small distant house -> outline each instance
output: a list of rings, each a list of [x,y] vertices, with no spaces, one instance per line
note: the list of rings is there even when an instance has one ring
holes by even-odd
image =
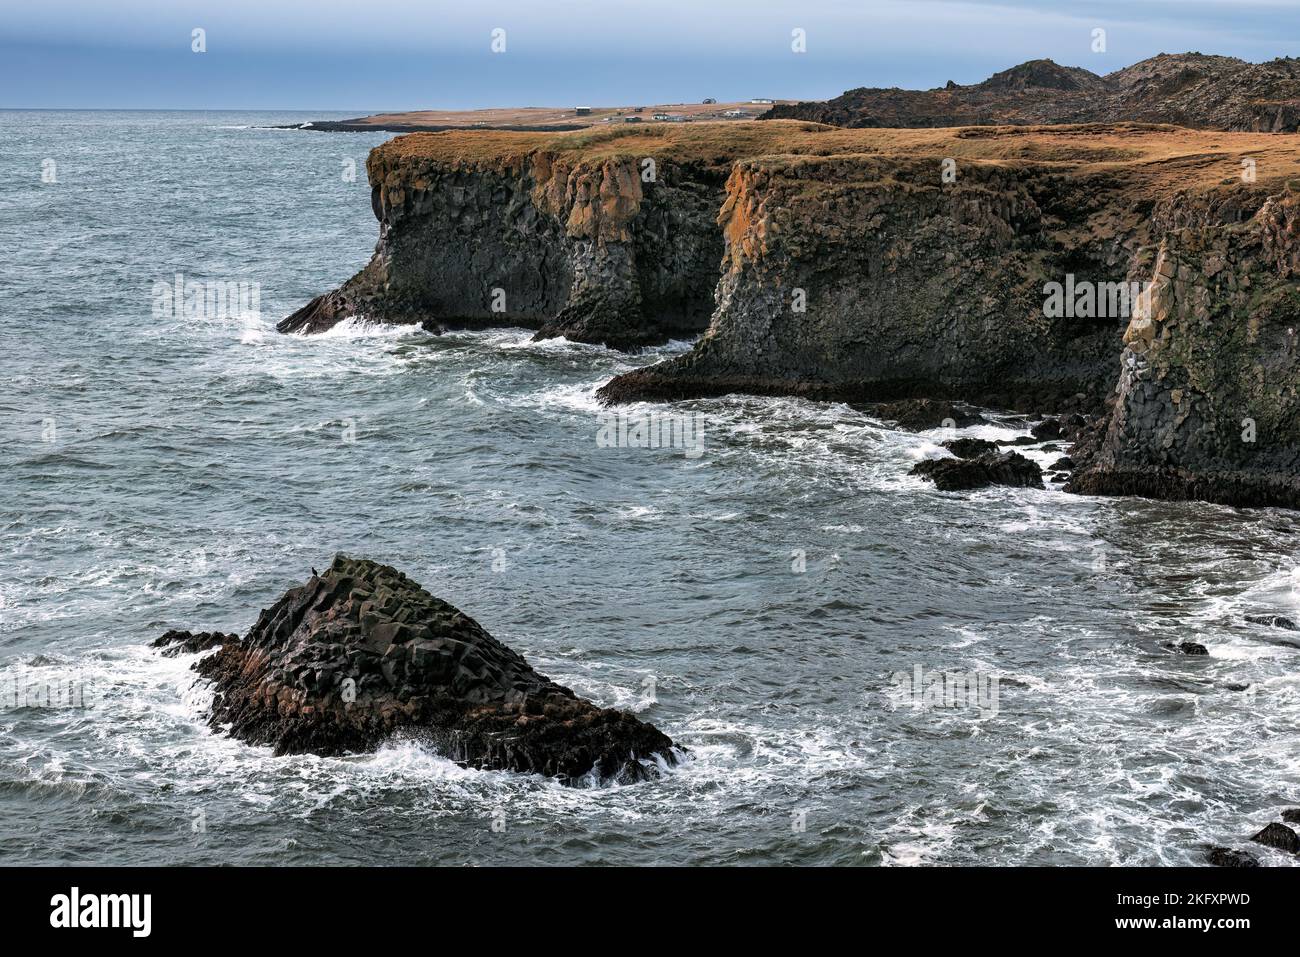
[[[745,110],[738,109],[724,110],[723,116],[732,118],[743,117],[747,115]]]
[[[591,108],[586,106],[579,106],[575,108],[575,114],[578,116],[589,116],[591,113]]]
[[[669,119],[669,115],[665,113],[655,113],[652,118],[656,121],[665,121]]]
[[[756,105],[761,105],[765,104],[769,105],[774,103],[773,99],[769,98],[752,98],[749,102]]]
[[[665,118],[667,122],[681,123],[686,121],[687,117],[683,114],[668,114]]]
[[[638,116],[624,116],[624,123],[639,123],[643,122],[642,117]]]

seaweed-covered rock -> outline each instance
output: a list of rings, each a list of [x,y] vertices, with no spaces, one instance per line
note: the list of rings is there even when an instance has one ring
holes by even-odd
[[[536,772],[572,782],[588,775],[625,780],[641,779],[658,764],[674,761],[671,739],[628,713],[599,707],[535,671],[521,656],[492,637],[478,623],[389,566],[339,555],[327,571],[286,592],[242,639],[224,641],[220,650],[194,666],[216,686],[209,723],[248,743],[271,745],[277,754],[308,752],[327,755],[373,749],[396,732],[410,733],[462,764],[478,768]]]

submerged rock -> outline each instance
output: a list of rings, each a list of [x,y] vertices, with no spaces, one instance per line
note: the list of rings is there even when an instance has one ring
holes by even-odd
[[[1206,855],[1206,861],[1213,866],[1239,868],[1260,867],[1259,862],[1252,856],[1244,852],[1235,850],[1220,846],[1214,846],[1209,849]]]
[[[1176,644],[1172,642],[1167,643],[1166,647],[1186,655],[1193,656],[1208,656],[1209,652],[1205,645],[1199,643],[1187,641],[1183,641]]]
[[[1041,469],[1037,464],[1015,452],[985,453],[972,459],[927,459],[917,464],[910,473],[932,480],[940,490],[949,491],[971,490],[994,485],[1043,488]]]
[[[870,413],[881,419],[894,422],[899,428],[914,431],[920,431],[944,427],[961,428],[986,422],[982,415],[967,410],[950,402],[927,399],[913,399],[893,402],[877,403],[870,407]]]
[[[1273,627],[1293,631],[1300,631],[1300,626],[1291,618],[1278,615],[1246,615],[1244,620],[1249,623]]]
[[[1292,808],[1283,811],[1281,816],[1283,821],[1291,823],[1300,823],[1300,808]]]
[[[325,755],[372,750],[395,733],[407,733],[429,743],[452,760],[477,768],[536,772],[572,782],[589,774],[630,781],[645,777],[657,763],[673,763],[673,742],[657,729],[624,712],[599,707],[533,670],[521,656],[489,635],[478,623],[387,565],[339,555],[327,571],[286,592],[241,640],[229,635],[218,652],[198,662],[194,668],[216,686],[209,723],[248,743],[271,745],[276,754],[310,752]]]
[[[1252,841],[1280,850],[1290,853],[1300,853],[1300,838],[1295,831],[1283,824],[1277,822],[1273,822],[1251,837]]]

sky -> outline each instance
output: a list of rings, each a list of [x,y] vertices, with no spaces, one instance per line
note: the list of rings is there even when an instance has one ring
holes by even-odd
[[[0,108],[294,109],[364,113],[393,110],[506,106],[626,105],[759,98],[825,99],[857,86],[937,87],[949,80],[970,84],[1017,63],[1042,56],[1103,74],[1161,52],[1200,51],[1259,61],[1300,54],[1300,0],[1002,0],[993,3],[962,0],[534,0],[499,2],[424,0],[57,0],[0,0]],[[1105,30],[1105,50],[1094,50],[1097,29]],[[795,52],[795,30],[803,31],[805,52]],[[194,30],[202,30],[205,50],[195,52]],[[504,50],[493,52],[494,30],[504,41]]]

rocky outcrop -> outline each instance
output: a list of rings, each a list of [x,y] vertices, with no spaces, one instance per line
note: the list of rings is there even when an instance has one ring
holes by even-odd
[[[522,657],[489,635],[478,623],[392,568],[372,561],[338,556],[327,571],[290,590],[261,616],[245,637],[226,636],[219,650],[195,664],[196,670],[214,685],[210,725],[248,743],[270,745],[277,754],[308,752],[327,755],[369,750],[398,733],[423,740],[453,760],[477,768],[534,772],[574,782],[586,777],[634,781],[675,760],[671,739],[628,713],[600,708],[533,670]]]
[[[1273,822],[1251,837],[1251,841],[1291,854],[1300,854],[1300,836],[1293,830],[1285,825],[1278,822]]]
[[[714,223],[725,175],[706,161],[679,163],[669,158],[631,154],[593,156],[583,149],[567,149],[562,139],[551,148],[530,149],[527,135],[496,134],[500,147],[481,156],[446,155],[438,148],[444,134],[413,134],[375,148],[367,162],[380,238],[371,263],[339,289],[318,297],[279,323],[280,332],[321,332],[347,317],[394,323],[418,323],[433,329],[505,326],[537,329],[539,338],[558,336],[625,349],[700,333],[708,324],[723,241]],[[583,145],[597,134],[584,134]]]
[[[1068,488],[1076,492],[1202,499],[1237,505],[1300,507],[1300,365],[1297,361],[1297,334],[1300,329],[1300,197],[1288,192],[1269,198],[1248,221],[1190,225],[1165,233],[1154,256],[1149,294],[1143,298],[1125,333],[1115,404],[1106,429]]]
[[[1256,64],[1229,57],[1189,53],[1159,55],[1102,77],[1078,67],[1064,67],[1044,58],[1027,62],[972,85],[951,84],[928,91],[858,88],[827,101],[776,105],[762,119],[796,119],[852,128],[893,127],[941,127],[1008,124],[1023,125],[1135,122],[1171,123],[1193,128],[1261,132],[1295,132],[1300,129],[1300,59],[1284,58]]]
[[[196,654],[238,639],[236,635],[217,632],[203,632],[199,633],[177,630],[170,630],[151,643],[152,647],[162,649],[161,654],[165,657],[175,657],[182,654]]]
[[[977,411],[951,402],[924,398],[875,403],[870,407],[870,414],[891,423],[897,428],[914,431],[920,431],[941,428],[962,428],[986,422],[985,418]]]
[[[923,460],[912,469],[911,473],[933,481],[938,489],[945,491],[960,491],[977,489],[993,485],[1043,488],[1042,472],[1037,464],[1015,452],[994,453],[990,452],[968,458],[944,458]]]
[[[1300,153],[1288,138],[1143,125],[857,130],[776,121],[597,130],[565,136],[496,133],[420,134],[399,138],[376,150],[368,163],[382,235],[374,260],[355,278],[288,319],[284,328],[319,329],[352,314],[427,326],[522,325],[552,335],[628,348],[707,327],[690,353],[616,377],[598,392],[606,403],[752,393],[869,403],[872,414],[917,429],[979,421],[963,403],[1066,416],[1043,420],[1015,444],[1073,440],[1071,492],[1205,498],[1236,504],[1295,505],[1300,423],[1296,416],[1296,198]],[[1049,82],[1068,92],[1087,79],[1042,68],[998,80],[1009,91]]]
[[[970,437],[962,437],[962,438],[946,441],[940,444],[960,459],[972,459],[987,454],[995,454],[999,452],[999,446],[993,441]]]

